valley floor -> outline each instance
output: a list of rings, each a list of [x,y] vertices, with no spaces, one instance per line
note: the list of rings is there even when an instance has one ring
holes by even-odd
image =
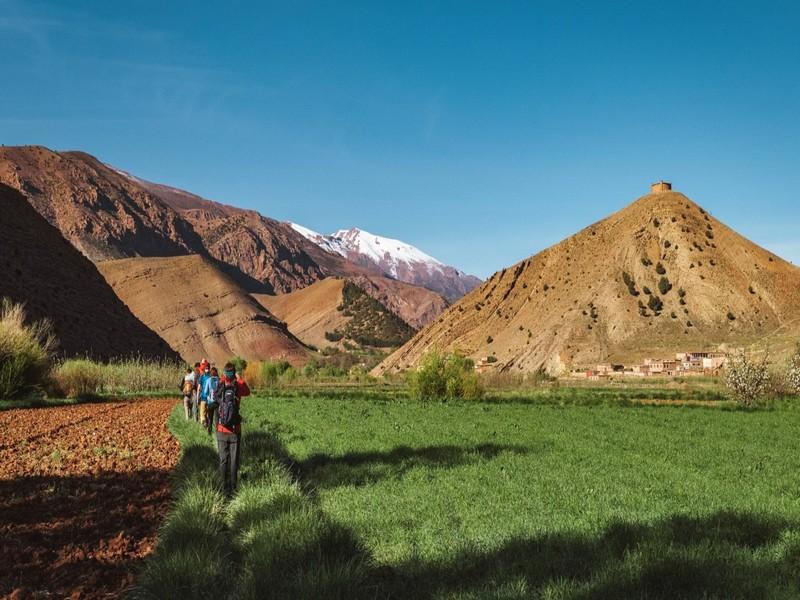
[[[800,412],[787,402],[771,410],[746,411],[666,406],[625,406],[604,401],[593,405],[506,397],[489,402],[424,403],[380,396],[355,398],[293,395],[282,397],[246,399],[240,493],[229,504],[215,491],[212,442],[173,411],[171,426],[183,443],[176,507],[167,522],[160,544],[139,582],[138,597],[216,594],[213,583],[178,577],[185,549],[199,546],[194,531],[210,531],[201,561],[228,555],[238,556],[240,575],[229,597],[406,598],[794,598],[800,596],[800,473],[798,469]],[[194,522],[188,507],[197,507],[201,497],[213,519]]]

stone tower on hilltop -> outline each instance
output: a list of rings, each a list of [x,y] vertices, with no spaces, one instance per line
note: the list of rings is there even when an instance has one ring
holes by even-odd
[[[662,180],[651,184],[650,189],[651,189],[651,193],[655,193],[671,191],[672,187],[672,183]]]

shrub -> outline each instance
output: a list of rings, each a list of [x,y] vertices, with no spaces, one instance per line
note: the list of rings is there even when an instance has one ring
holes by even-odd
[[[317,376],[319,368],[316,362],[312,360],[303,367],[302,371],[303,377],[309,379],[313,379]]]
[[[17,398],[35,389],[43,383],[50,369],[50,354],[56,343],[51,333],[51,324],[47,321],[41,321],[26,325],[26,315],[23,304],[13,304],[9,299],[3,298],[0,302],[0,398]]]
[[[658,262],[656,266],[656,272],[660,275],[664,275],[666,274],[666,270],[662,263]]]
[[[94,395],[100,390],[102,382],[102,373],[101,366],[93,361],[82,359],[69,360],[59,365],[54,372],[53,377],[56,389],[60,394],[70,398],[88,397]]]
[[[765,353],[760,360],[756,361],[748,356],[743,350],[729,359],[725,372],[725,383],[736,401],[745,406],[751,406],[763,396],[767,389],[770,379],[768,368],[768,357]]]
[[[411,397],[419,399],[446,399],[451,398],[478,399],[483,396],[483,391],[478,380],[473,361],[457,352],[446,354],[434,349],[427,353],[423,358],[419,367],[409,378],[409,390]]]
[[[800,394],[800,344],[799,342],[793,354],[788,361],[787,378],[787,382],[792,391],[797,394]]]
[[[244,378],[248,384],[253,389],[263,389],[262,368],[262,362],[249,362],[243,373]]]
[[[659,281],[658,286],[659,290],[662,295],[666,295],[672,288],[672,285],[666,277],[661,277]]]
[[[269,388],[273,388],[277,386],[279,379],[291,366],[288,361],[282,360],[284,361],[264,361],[261,365],[261,380],[262,386]]]
[[[663,306],[663,302],[661,300],[658,296],[651,296],[648,302],[648,307],[656,313],[658,313],[662,310]]]
[[[498,360],[496,356],[492,355],[491,355],[487,357],[487,363],[496,363]]]
[[[638,296],[639,294],[638,290],[636,290],[635,280],[631,275],[623,271],[622,275],[623,281],[628,289],[630,295],[634,296]]]
[[[231,358],[228,362],[233,363],[236,372],[240,373],[244,373],[247,367],[248,363],[244,358],[237,356]]]

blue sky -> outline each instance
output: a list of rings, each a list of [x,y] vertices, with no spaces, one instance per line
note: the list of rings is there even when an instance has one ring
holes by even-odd
[[[31,1],[0,0],[0,50],[3,86],[0,90],[0,142],[10,145],[39,143],[55,149],[80,149],[140,176],[326,232],[352,226],[408,241],[448,263],[483,276],[537,252],[627,204],[646,191],[651,181],[664,178],[742,234],[800,264],[800,223],[797,196],[800,185],[800,4],[793,2],[566,2],[305,2],[255,3]]]

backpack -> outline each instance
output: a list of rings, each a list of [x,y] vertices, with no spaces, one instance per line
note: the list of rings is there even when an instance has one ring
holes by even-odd
[[[184,395],[189,396],[193,393],[192,392],[194,386],[193,381],[184,379],[182,383],[182,387],[181,388],[183,392]]]
[[[206,384],[208,386],[210,382],[210,391],[207,396],[206,402],[209,407],[215,407],[217,402],[216,394],[216,390],[219,384],[219,377],[214,376],[210,376]]]
[[[214,400],[219,405],[218,414],[218,423],[226,428],[231,429],[240,423],[239,407],[237,401],[237,381],[229,382],[221,379],[214,393]]]

